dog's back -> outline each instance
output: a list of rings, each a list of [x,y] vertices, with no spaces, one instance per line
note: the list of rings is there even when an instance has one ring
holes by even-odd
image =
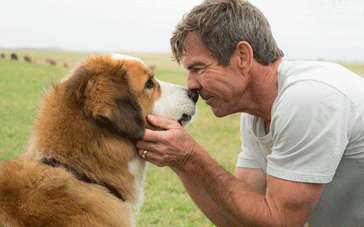
[[[41,162],[29,158],[23,157],[5,161],[0,167],[0,225],[12,227],[39,226],[52,226],[56,227],[67,226],[131,226],[130,214],[126,204],[120,202],[118,198],[110,194],[106,188],[95,184],[89,184],[79,181],[70,173],[61,168],[54,168]]]

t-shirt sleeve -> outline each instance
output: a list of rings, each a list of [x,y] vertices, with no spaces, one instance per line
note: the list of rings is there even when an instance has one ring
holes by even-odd
[[[261,168],[259,164],[254,157],[250,152],[250,151],[246,149],[243,146],[242,151],[238,156],[238,160],[236,166],[237,167],[251,168],[255,169],[259,169]]]
[[[253,151],[250,150],[246,145],[253,140],[251,133],[248,132],[251,127],[252,127],[250,118],[252,117],[247,114],[242,114],[240,120],[240,130],[242,146],[241,145],[242,150],[240,154],[238,156],[236,167],[240,167],[249,168],[259,169],[261,168],[259,164],[256,160],[252,153]]]
[[[351,120],[353,112],[350,100],[340,92],[334,88],[324,83],[313,81],[307,81],[303,82],[299,82],[285,89],[280,97],[278,97],[272,109],[271,131],[273,139],[272,153],[268,156],[267,173],[270,175],[287,180],[312,183],[327,183],[331,181],[338,166],[346,146],[347,147],[350,128],[353,127]]]

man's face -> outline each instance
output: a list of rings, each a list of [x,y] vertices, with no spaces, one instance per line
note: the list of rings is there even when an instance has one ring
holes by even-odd
[[[217,59],[209,53],[203,44],[200,38],[193,34],[189,34],[186,38],[184,45],[185,47],[181,60],[184,67],[188,70],[187,85],[188,89],[196,89],[200,90],[200,95],[206,104],[210,106],[215,116],[222,117],[239,111],[240,100],[245,89],[246,85],[246,78],[242,74],[239,65],[239,58],[233,55],[228,66],[225,67],[219,64]]]

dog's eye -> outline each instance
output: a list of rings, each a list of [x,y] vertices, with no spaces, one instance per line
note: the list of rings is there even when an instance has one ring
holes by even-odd
[[[153,80],[151,79],[153,78],[150,78],[145,85],[145,89],[150,89],[154,88],[155,84]]]

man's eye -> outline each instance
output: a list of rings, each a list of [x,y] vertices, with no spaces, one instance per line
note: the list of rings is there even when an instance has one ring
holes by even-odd
[[[149,79],[145,85],[145,89],[150,89],[154,88],[155,84],[153,80],[151,79]]]
[[[200,75],[203,71],[202,68],[194,68],[194,71],[198,74]]]

